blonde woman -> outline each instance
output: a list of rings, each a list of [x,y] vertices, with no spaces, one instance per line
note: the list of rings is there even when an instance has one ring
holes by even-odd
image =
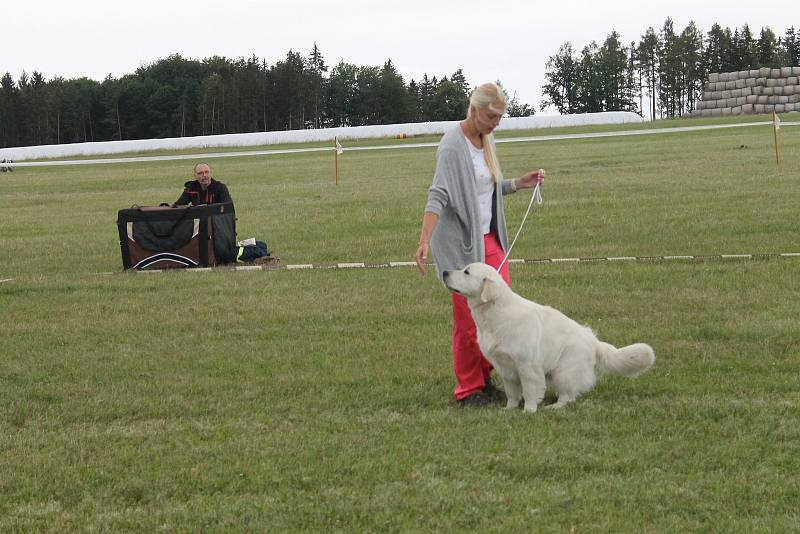
[[[524,188],[532,188],[544,178],[543,172],[533,170],[514,180],[505,180],[501,172],[492,133],[499,124],[508,104],[503,90],[496,83],[486,83],[476,88],[471,96],[467,117],[442,137],[437,152],[437,163],[433,183],[429,190],[416,257],[417,266],[422,275],[426,273],[425,264],[429,250],[433,253],[437,275],[441,279],[444,270],[456,270],[478,260],[498,268],[508,249],[508,239],[503,207],[503,196]],[[505,393],[495,386],[491,378],[492,366],[481,353],[477,341],[477,332],[466,299],[460,295],[452,294],[453,316],[452,347],[457,384],[454,393],[457,402],[464,406],[484,406],[495,400],[504,400]],[[509,271],[507,262],[499,272],[510,286]]]

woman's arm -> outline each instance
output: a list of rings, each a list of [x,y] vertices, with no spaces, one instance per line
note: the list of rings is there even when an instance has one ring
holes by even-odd
[[[434,213],[426,211],[423,216],[422,223],[422,228],[418,248],[416,252],[416,261],[418,269],[423,276],[426,272],[425,265],[425,261],[427,258],[431,236],[438,222],[439,216]]]

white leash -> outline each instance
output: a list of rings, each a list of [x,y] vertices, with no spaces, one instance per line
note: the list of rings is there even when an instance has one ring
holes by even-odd
[[[541,182],[538,182],[534,189],[526,212],[518,230],[502,262],[496,270],[499,272],[508,259],[511,252],[531,211],[534,201],[540,205],[544,204],[540,189]]]

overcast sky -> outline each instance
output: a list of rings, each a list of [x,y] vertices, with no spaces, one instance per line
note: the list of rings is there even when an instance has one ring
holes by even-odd
[[[507,0],[502,2],[411,0],[248,1],[244,0],[143,0],[127,2],[84,0],[65,1],[9,0],[5,7],[0,32],[0,73],[9,72],[16,80],[23,70],[43,72],[45,78],[85,76],[97,80],[133,72],[139,66],[174,53],[198,60],[215,54],[234,58],[255,55],[273,65],[291,49],[307,55],[316,41],[329,67],[343,60],[357,65],[380,66],[389,58],[407,82],[426,74],[440,78],[462,68],[470,85],[499,79],[511,94],[538,108],[547,60],[567,40],[578,50],[594,40],[601,44],[614,28],[624,43],[638,42],[649,26],[658,31],[669,16],[679,34],[692,19],[705,35],[714,23],[733,29],[748,23],[756,39],[765,25],[781,36],[790,25],[800,30],[800,10],[796,0],[777,0],[755,3],[738,0],[674,0],[667,2],[646,2],[619,0],[576,2]]]

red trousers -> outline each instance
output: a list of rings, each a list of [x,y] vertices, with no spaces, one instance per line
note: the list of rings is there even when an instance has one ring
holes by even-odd
[[[472,317],[466,298],[452,292],[453,318],[452,348],[454,360],[454,369],[457,380],[457,385],[454,392],[455,398],[459,400],[479,391],[483,390],[486,381],[494,368],[481,352],[477,340],[477,329]],[[484,236],[485,252],[485,263],[497,268],[505,257],[505,253],[494,234],[489,233]],[[510,277],[507,261],[499,273],[510,287]]]

